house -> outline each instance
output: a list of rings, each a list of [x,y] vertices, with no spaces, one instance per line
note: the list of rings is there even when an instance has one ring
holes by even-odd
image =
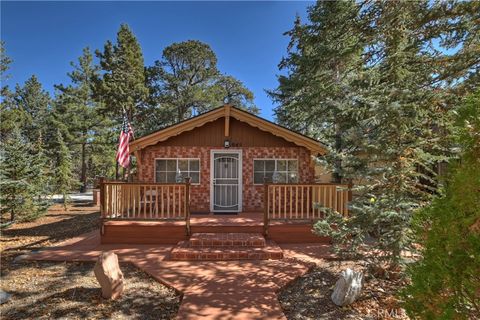
[[[131,142],[130,150],[136,156],[138,169],[137,176],[138,181],[153,183],[176,183],[178,176],[191,178],[190,209],[192,213],[227,212],[263,212],[263,185],[266,180],[271,183],[275,174],[276,182],[287,183],[314,183],[315,167],[314,157],[324,154],[325,149],[320,142],[299,134],[242,110],[226,105],[162,130],[156,132]]]
[[[346,186],[329,183],[330,176],[321,168],[315,166],[315,158],[326,153],[325,145],[313,139],[290,130],[230,105],[226,105],[215,109],[130,142],[130,151],[136,159],[135,182],[103,181],[101,188],[102,233],[104,242],[172,243],[189,238],[192,233],[259,232],[278,241],[288,240],[293,242],[314,241],[311,231],[311,224],[324,216],[326,207],[344,214],[348,213],[347,203],[350,196]],[[298,237],[291,237],[296,233]]]

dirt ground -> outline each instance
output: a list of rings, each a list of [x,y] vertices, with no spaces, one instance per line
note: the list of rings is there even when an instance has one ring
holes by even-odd
[[[359,319],[409,319],[404,310],[399,307],[399,301],[394,296],[396,292],[404,283],[400,280],[393,281],[368,277],[364,278],[362,293],[359,299],[349,306],[339,307],[332,302],[331,295],[335,284],[342,270],[349,268],[356,270],[365,270],[363,263],[350,261],[328,261],[296,280],[280,292],[279,299],[287,319],[318,320]]]
[[[13,224],[10,228],[2,230],[0,247],[1,253],[1,277],[0,288],[11,295],[10,300],[0,306],[0,313],[2,319],[125,319],[173,319],[177,313],[181,298],[180,294],[156,281],[148,275],[129,264],[120,264],[125,277],[126,288],[123,296],[115,301],[101,299],[101,289],[93,273],[93,263],[77,263],[39,262],[22,260],[22,255],[34,250],[53,245],[58,242],[74,237],[95,229],[99,226],[99,216],[98,207],[93,207],[86,203],[75,203],[65,211],[61,205],[53,205],[46,215],[33,222]]]

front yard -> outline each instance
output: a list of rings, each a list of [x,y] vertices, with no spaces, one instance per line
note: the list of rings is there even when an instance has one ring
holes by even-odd
[[[362,262],[344,261],[340,262],[336,261],[328,261],[316,267],[311,271],[295,280],[292,284],[282,289],[279,295],[279,300],[287,319],[306,319],[325,320],[348,319],[410,319],[405,315],[405,311],[399,307],[399,300],[394,295],[403,283],[398,280],[391,281],[383,279],[376,279],[372,277],[367,277],[364,281],[364,286],[360,298],[351,305],[343,307],[339,307],[334,304],[330,297],[333,291],[334,285],[338,278],[341,271],[348,267],[357,270],[362,270],[364,267]]]
[[[47,247],[98,228],[98,207],[93,207],[86,203],[74,203],[66,212],[61,205],[53,205],[47,214],[34,222],[15,224],[1,232],[1,289],[11,294],[10,300],[0,306],[1,319],[57,318],[82,319],[108,318],[113,319],[139,318],[144,319],[173,319],[177,314],[182,298],[181,294],[172,289],[161,284],[142,271],[127,263],[120,263],[126,280],[126,290],[118,301],[102,300],[100,287],[93,273],[93,263],[66,262],[68,263],[25,261],[23,254]],[[364,268],[362,261],[331,261],[321,260],[313,270],[297,279],[278,293],[279,302],[287,319],[405,319],[403,312],[398,308],[399,302],[393,296],[403,283],[397,281],[390,281],[371,278],[365,278],[365,286],[360,299],[350,306],[341,308],[334,305],[330,298],[333,287],[341,271],[348,267],[358,270]]]
[[[159,283],[148,275],[129,264],[121,264],[121,269],[125,276],[126,286],[125,292],[119,300],[111,301],[102,299],[100,287],[93,273],[94,264],[73,262],[64,263],[27,261],[22,259],[24,254],[88,232],[98,227],[98,207],[92,207],[86,203],[73,204],[66,212],[60,204],[52,206],[47,215],[34,222],[15,224],[8,229],[2,231],[1,242],[1,289],[11,294],[10,300],[0,306],[0,313],[3,319],[47,319],[56,318],[79,319],[128,319],[132,318],[145,319],[171,319],[175,317],[182,296],[174,290]]]

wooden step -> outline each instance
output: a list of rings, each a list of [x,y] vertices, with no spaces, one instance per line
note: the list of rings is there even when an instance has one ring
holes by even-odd
[[[192,234],[195,233],[263,233],[263,225],[206,225],[200,225],[196,224],[191,226],[191,230]]]
[[[189,241],[181,241],[177,246],[172,249],[170,257],[172,260],[193,261],[209,261],[216,260],[214,261],[224,260],[258,260],[279,259],[283,259],[283,251],[274,241],[267,241],[264,247],[229,246],[220,247],[209,246],[205,247],[201,246],[190,246]]]
[[[236,247],[265,247],[266,241],[263,235],[259,233],[194,233],[191,237],[188,244],[192,247]]]

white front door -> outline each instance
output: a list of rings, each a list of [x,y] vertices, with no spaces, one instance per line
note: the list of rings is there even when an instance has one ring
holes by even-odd
[[[222,151],[211,150],[211,204],[210,208],[212,212],[240,212],[242,209],[242,154],[241,150],[220,150]]]

